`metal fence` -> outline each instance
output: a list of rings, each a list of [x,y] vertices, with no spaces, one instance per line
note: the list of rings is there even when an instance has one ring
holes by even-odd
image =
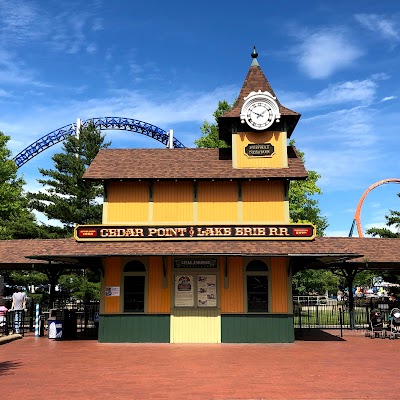
[[[294,326],[298,329],[340,329],[341,331],[347,329],[368,330],[370,325],[370,312],[375,308],[379,308],[383,317],[384,323],[387,324],[391,308],[388,304],[376,305],[370,304],[356,305],[351,312],[346,304],[338,304],[302,305],[297,303],[294,307]]]
[[[99,302],[94,302],[89,304],[85,304],[76,302],[57,302],[52,309],[44,308],[40,309],[38,321],[36,319],[36,304],[29,304],[27,309],[19,311],[9,310],[6,315],[5,320],[0,321],[0,335],[8,335],[14,333],[18,333],[24,336],[29,332],[34,332],[36,324],[38,324],[39,332],[39,336],[46,336],[48,333],[49,322],[54,318],[58,319],[68,333],[69,338],[85,339],[90,338],[98,339],[98,326]]]

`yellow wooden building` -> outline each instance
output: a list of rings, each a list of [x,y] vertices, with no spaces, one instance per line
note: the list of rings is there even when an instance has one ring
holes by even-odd
[[[102,226],[79,226],[74,237],[80,242],[128,242],[133,250],[129,254],[105,257],[101,294],[100,341],[150,341],[180,343],[258,342],[290,342],[294,340],[291,288],[291,275],[286,254],[274,255],[267,250],[255,251],[250,249],[265,246],[265,242],[311,241],[315,236],[315,226],[290,224],[288,194],[289,180],[306,179],[307,173],[296,149],[286,145],[300,116],[280,104],[253,54],[253,61],[234,107],[219,119],[219,136],[231,146],[226,149],[107,149],[100,152],[84,175],[84,179],[103,182],[105,190]],[[156,249],[164,241],[172,242],[175,250],[159,255],[152,255],[140,249],[143,243]],[[183,254],[178,250],[190,241],[199,251]],[[242,242],[247,243],[245,250],[233,251]],[[210,253],[206,245],[215,249]]]

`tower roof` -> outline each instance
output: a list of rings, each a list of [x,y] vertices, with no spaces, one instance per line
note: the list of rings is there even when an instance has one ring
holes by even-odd
[[[265,76],[257,60],[258,53],[253,49],[252,56],[253,60],[243,84],[240,93],[231,110],[222,115],[220,118],[240,118],[241,109],[244,103],[244,98],[252,92],[265,91],[269,92],[276,100],[281,116],[281,120],[287,124],[288,137],[292,133],[300,117],[300,114],[282,105],[279,101],[267,78]]]

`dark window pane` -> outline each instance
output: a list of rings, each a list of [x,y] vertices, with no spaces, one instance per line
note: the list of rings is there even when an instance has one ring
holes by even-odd
[[[124,279],[124,312],[144,312],[144,303],[145,281],[145,276],[126,276]]]
[[[263,261],[259,260],[253,260],[247,265],[246,270],[247,271],[261,271],[265,272],[268,271],[268,266]]]
[[[124,272],[145,272],[146,270],[144,265],[142,262],[135,260],[134,260],[127,263],[124,268]]]
[[[247,289],[248,311],[251,312],[268,312],[268,276],[247,276]]]

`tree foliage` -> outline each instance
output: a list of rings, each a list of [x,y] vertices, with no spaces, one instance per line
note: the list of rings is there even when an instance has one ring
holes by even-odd
[[[308,176],[306,180],[290,181],[289,196],[290,219],[295,223],[301,223],[308,222],[314,224],[317,229],[317,235],[323,236],[324,232],[328,225],[326,217],[322,216],[320,208],[318,206],[318,200],[314,197],[317,195],[321,195],[322,193],[321,189],[317,186],[317,181],[321,177],[316,171],[308,170]],[[304,152],[298,151],[304,163]],[[291,146],[295,144],[294,139],[290,142]]]
[[[293,284],[293,289],[294,293],[299,295],[304,294],[316,294],[323,295],[327,292],[331,294],[336,294],[338,287],[343,286],[344,280],[340,277],[334,274],[328,270],[318,270],[309,269],[300,271],[294,275],[292,280]]]
[[[6,145],[11,138],[0,131],[0,239],[17,239],[41,237],[46,237],[45,231],[37,224],[34,216],[28,207],[28,203],[23,187],[25,183],[23,179],[17,175],[18,168],[15,162],[11,157],[11,152]]]
[[[108,147],[110,143],[104,143],[105,136],[92,124],[80,130],[79,137],[68,136],[62,147],[63,152],[55,154],[52,158],[54,162],[55,169],[39,169],[40,173],[47,178],[38,180],[46,189],[37,193],[29,193],[30,205],[38,211],[43,213],[48,219],[60,221],[64,226],[65,231],[70,235],[75,224],[90,224],[101,223],[102,207],[98,200],[103,194],[103,188],[96,183],[88,182],[81,179],[84,173],[100,149]]]
[[[367,230],[367,234],[369,234],[375,237],[388,238],[400,238],[400,212],[398,211],[389,210],[389,215],[385,216],[387,226],[395,229],[395,231],[387,228],[371,228]],[[398,193],[398,197],[400,197],[400,193]]]
[[[218,106],[217,110],[213,114],[216,122],[211,124],[205,120],[201,128],[200,126],[202,137],[194,142],[197,147],[206,148],[225,148],[229,147],[224,140],[219,139],[218,122],[218,118],[223,114],[231,109],[231,105],[225,100],[218,102]]]

